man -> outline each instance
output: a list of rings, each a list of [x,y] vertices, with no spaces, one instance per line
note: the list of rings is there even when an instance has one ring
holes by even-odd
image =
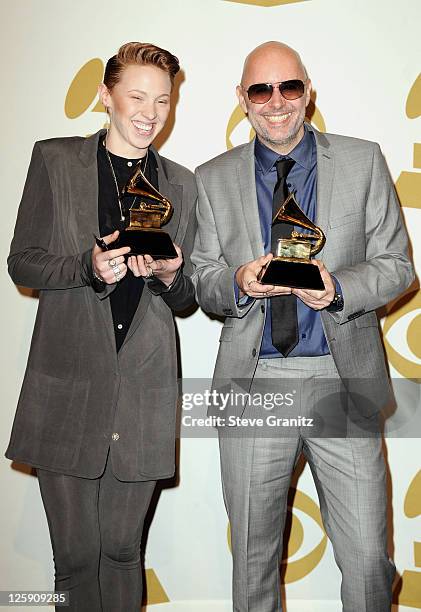
[[[343,389],[365,395],[354,402],[362,421],[369,430],[377,416],[373,399],[381,405],[389,396],[387,373],[375,311],[405,290],[414,278],[407,251],[408,243],[391,179],[377,144],[356,139],[320,133],[304,122],[312,84],[297,52],[280,42],[268,42],[256,48],[246,59],[237,97],[258,137],[250,143],[234,148],[198,168],[196,174],[199,195],[197,236],[192,257],[198,299],[203,310],[226,317],[214,375],[215,386],[226,380],[247,382],[251,392],[263,393],[268,388],[286,392],[299,387],[298,417],[302,410],[319,417],[332,408],[332,398],[339,398]],[[335,557],[342,574],[342,603],[345,612],[386,612],[391,606],[391,588],[395,569],[386,552],[386,515],[385,470],[379,435],[312,436],[301,426],[287,436],[263,437],[250,432],[242,436],[226,436],[220,431],[221,466],[225,500],[232,530],[233,572],[233,608],[238,612],[273,612],[281,609],[279,568],[288,489],[295,463],[302,451],[308,460],[317,487],[325,528],[334,548]],[[293,191],[304,213],[324,231],[326,244],[313,264],[318,266],[325,290],[308,290],[261,284],[258,276],[270,260],[279,226],[271,227],[272,217],[289,193]]]

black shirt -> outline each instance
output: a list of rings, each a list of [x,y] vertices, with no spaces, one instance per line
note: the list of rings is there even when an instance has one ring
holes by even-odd
[[[99,192],[98,197],[98,212],[100,236],[106,236],[116,230],[124,229],[128,225],[129,217],[128,210],[133,205],[134,199],[133,195],[121,197],[124,221],[121,221],[116,187],[105,147],[100,138],[97,155]],[[117,352],[120,348],[132,321],[141,297],[144,285],[143,279],[135,277],[129,269],[126,275],[117,285],[115,289],[110,295],[110,301],[113,320]],[[117,156],[109,152],[109,154],[116,178],[120,195],[123,188],[135,170],[139,159],[128,159]],[[158,176],[156,159],[153,153],[149,150],[146,168],[144,172],[146,177],[157,190],[158,188]]]

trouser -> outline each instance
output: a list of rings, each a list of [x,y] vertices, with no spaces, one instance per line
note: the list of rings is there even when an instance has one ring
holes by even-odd
[[[302,451],[308,462],[316,485],[324,527],[333,547],[335,558],[342,574],[341,596],[344,612],[391,612],[391,590],[395,569],[387,554],[385,467],[380,436],[371,434],[361,437],[340,434],[336,437],[312,437],[311,429],[302,426],[281,435],[277,432],[268,437],[267,428],[263,436],[256,427],[240,435],[220,429],[220,453],[224,498],[231,525],[233,564],[233,609],[237,612],[277,612],[281,610],[280,568],[284,528],[287,509],[287,496],[293,470]],[[251,392],[253,396],[267,392],[269,387],[287,395],[293,387],[299,387],[300,401],[295,413],[302,416],[306,406],[317,404],[316,416],[323,416],[323,397],[327,398],[328,410],[332,409],[331,398],[339,397],[341,382],[331,356],[314,358],[267,359],[259,361]],[[295,407],[288,410],[279,409],[276,416],[294,414]],[[244,417],[254,414],[250,407]]]
[[[156,481],[121,482],[112,473],[111,462],[109,458],[104,473],[99,479],[89,479],[60,474],[40,469],[37,470],[39,483],[50,532],[55,564],[55,590],[69,592],[70,606],[65,610],[81,612],[138,612],[140,608],[142,585],[140,547],[144,518],[151,500]]]

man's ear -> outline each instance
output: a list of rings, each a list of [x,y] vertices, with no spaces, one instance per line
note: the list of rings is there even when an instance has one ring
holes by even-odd
[[[244,91],[240,85],[239,84],[236,88],[236,93],[239,103],[240,106],[244,113],[247,115],[248,112],[246,102],[245,103]]]
[[[310,79],[308,79],[306,85],[306,107],[307,107],[310,101],[312,89],[312,84]]]

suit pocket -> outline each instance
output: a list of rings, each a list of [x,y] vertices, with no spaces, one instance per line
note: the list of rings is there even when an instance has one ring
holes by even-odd
[[[219,340],[220,342],[224,342],[231,341],[233,336],[233,325],[224,325],[221,331],[221,332]]]
[[[14,430],[14,437],[17,447],[26,448],[25,455],[32,457],[35,463],[56,469],[61,468],[70,469],[77,460],[84,430],[90,385],[90,381],[86,380],[62,379],[29,369],[26,374],[19,401]]]
[[[356,326],[360,328],[374,327],[378,328],[379,324],[378,323],[378,319],[376,313],[373,311],[356,318],[355,321]]]

